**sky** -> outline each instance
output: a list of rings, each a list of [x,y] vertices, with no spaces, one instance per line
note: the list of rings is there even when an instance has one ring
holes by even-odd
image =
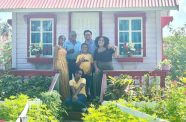
[[[174,19],[173,20],[169,25],[173,28],[182,27],[185,23],[186,25],[186,0],[179,0],[179,11],[177,10],[171,10],[170,12],[170,16],[173,16]],[[5,12],[0,12],[0,21],[6,21],[7,19],[11,19],[12,17],[11,13]],[[163,36],[165,37],[171,35],[171,33],[169,33],[168,27],[164,27],[163,32]]]
[[[173,27],[171,28],[175,28],[182,27],[185,23],[186,25],[186,0],[179,0],[179,11],[177,10],[171,10],[170,12],[170,16],[173,16],[173,20],[174,21],[170,22],[169,26]],[[171,33],[169,33],[168,27],[164,27],[163,32],[163,36],[165,37],[171,35]]]

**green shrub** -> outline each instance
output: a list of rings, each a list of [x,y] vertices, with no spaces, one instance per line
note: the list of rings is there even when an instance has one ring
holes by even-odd
[[[165,95],[163,99],[159,99],[161,100],[154,102],[157,103],[153,106],[151,102],[150,101],[151,107],[148,106],[149,102],[143,102],[143,104],[139,105],[134,105],[136,108],[137,109],[148,114],[157,116],[159,118],[166,119],[170,121],[171,122],[182,122],[186,121],[186,94],[185,96],[186,91],[186,87],[175,85],[178,83],[173,84],[169,84],[172,86],[170,86],[164,91]]]
[[[51,78],[49,77],[41,76],[37,76],[33,77],[30,79],[28,79],[23,82],[21,81],[21,77],[17,77],[9,74],[10,73],[6,73],[0,76],[0,99],[2,100],[11,96],[14,95],[14,96],[20,94],[20,93],[25,94],[32,98],[34,97],[38,97],[41,92],[49,91],[48,90],[51,83]]]
[[[0,76],[0,100],[3,100],[5,98],[9,98],[11,96],[15,96],[20,93],[21,89],[21,85],[22,85],[20,78],[21,77],[18,77],[11,75],[7,73],[6,73]]]
[[[88,111],[87,115],[85,112],[83,115],[83,121],[88,122],[145,122],[146,120],[139,118],[135,117],[132,115],[122,112],[117,106],[112,103],[109,103],[105,105],[102,105],[97,109],[93,106],[89,108],[88,107]]]
[[[22,84],[21,89],[20,93],[21,92],[28,95],[28,96],[32,98],[35,97],[39,97],[39,96],[41,92],[45,92],[48,91],[50,85],[52,80],[52,78],[45,76],[35,76],[33,77],[29,78],[31,79],[25,80]]]
[[[28,122],[58,122],[58,121],[53,114],[53,112],[49,109],[47,109],[47,105],[43,104],[40,102],[36,102],[31,104],[30,105],[27,115],[28,115]]]
[[[61,97],[59,93],[56,91],[53,91],[49,92],[45,92],[41,93],[40,99],[41,99],[43,103],[47,105],[47,108],[51,110],[53,114],[58,120],[62,120],[63,113],[66,113],[65,107],[64,107],[60,98]]]
[[[1,42],[0,47],[0,64],[3,64],[5,66],[5,70],[9,70],[11,67],[11,63],[12,55],[11,57],[12,45],[12,33],[11,28],[8,23],[0,22],[0,37],[4,34],[8,34],[8,40],[4,41],[1,41],[0,39],[0,44]]]
[[[132,78],[132,77],[125,75],[121,75],[115,78],[110,76],[109,77],[108,82],[108,86],[106,92],[104,96],[104,100],[113,100],[124,99],[128,101],[150,101],[157,100],[161,99],[162,94],[162,89],[156,85],[157,80],[155,77],[154,80],[150,83],[149,84],[150,80],[149,75],[147,74],[145,75],[144,76],[144,84],[143,88],[141,87],[137,87],[134,85],[134,81]]]
[[[186,45],[186,30],[186,23],[184,26],[176,29],[172,29],[171,27],[170,31],[172,34],[172,36],[167,37],[164,39],[164,43],[166,47],[164,51],[168,59],[171,60],[172,66],[171,70],[169,74],[170,75],[172,80],[177,80],[184,75],[184,73],[186,70]]]
[[[28,100],[28,96],[24,95],[21,94],[21,95],[14,97],[16,96],[12,96],[8,99],[5,99],[5,101],[1,103],[0,104],[0,118],[5,120],[7,121],[11,121],[15,122],[18,117],[21,113],[23,111],[24,107],[26,104]]]
[[[109,76],[108,83],[107,91],[106,92],[104,96],[104,99],[107,100],[118,100],[119,98],[123,98],[127,96],[129,88],[129,86],[133,83],[133,79],[129,76],[125,75],[121,75],[116,78]]]

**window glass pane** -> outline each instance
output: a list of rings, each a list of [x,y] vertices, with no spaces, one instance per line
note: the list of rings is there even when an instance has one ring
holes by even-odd
[[[119,42],[125,43],[129,42],[129,32],[120,32],[119,35]]]
[[[141,30],[141,20],[139,19],[134,19],[136,20],[132,20],[132,30]]]
[[[125,55],[125,51],[124,44],[119,44],[119,54],[121,55]]]
[[[43,30],[46,31],[52,31],[52,21],[43,21]]]
[[[31,21],[31,31],[40,31],[40,21]]]
[[[134,46],[136,50],[134,54],[135,55],[141,55],[141,44],[135,44],[135,46]]]
[[[43,33],[43,43],[52,43],[52,33]]]
[[[120,20],[119,23],[119,30],[129,30],[129,20]]]
[[[31,36],[31,43],[39,43],[40,41],[40,33],[32,33]]]
[[[132,32],[132,42],[141,42],[141,32]]]
[[[52,55],[52,45],[48,44],[44,44],[43,47],[43,55]]]

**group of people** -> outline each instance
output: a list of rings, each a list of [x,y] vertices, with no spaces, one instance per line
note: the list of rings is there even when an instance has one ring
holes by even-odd
[[[109,38],[108,38],[104,36],[98,36],[95,40],[95,42],[92,38],[92,33],[89,29],[84,31],[84,36],[85,40],[84,43],[82,43],[76,40],[77,36],[76,32],[72,30],[69,34],[69,40],[66,40],[65,36],[61,35],[58,39],[58,44],[55,48],[54,57],[54,68],[58,70],[60,73],[60,91],[63,99],[64,99],[67,106],[70,107],[74,104],[76,104],[84,108],[86,107],[86,99],[92,99],[96,96],[100,96],[101,89],[102,71],[105,70],[113,70],[112,61],[112,55],[115,53],[116,49],[114,46],[110,46],[109,43]]]

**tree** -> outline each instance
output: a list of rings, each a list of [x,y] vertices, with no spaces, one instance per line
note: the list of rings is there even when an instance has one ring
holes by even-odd
[[[179,28],[175,29],[170,28],[170,32],[172,33],[172,36],[170,36],[164,39],[164,43],[166,46],[164,52],[168,59],[170,59],[172,63],[172,67],[170,73],[171,79],[173,80],[177,80],[184,75],[184,73],[186,70],[186,23],[184,26]]]
[[[11,68],[11,52],[12,48],[11,41],[12,40],[11,37],[12,33],[11,28],[7,23],[1,22],[0,25],[0,44],[1,42],[0,47],[0,64],[4,65],[6,70]]]

